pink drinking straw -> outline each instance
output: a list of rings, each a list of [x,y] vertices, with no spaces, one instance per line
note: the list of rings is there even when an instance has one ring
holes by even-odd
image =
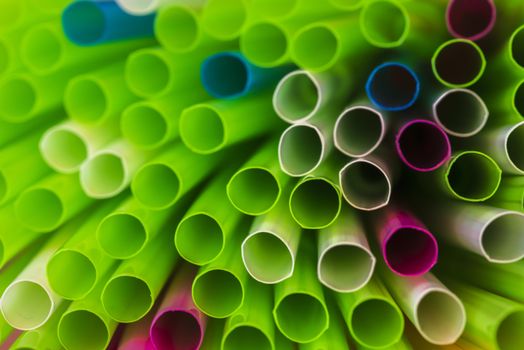
[[[131,324],[126,325],[123,330],[121,339],[118,346],[118,350],[156,350],[153,345],[149,337],[149,328],[152,321],[154,315],[155,315],[154,311],[150,311],[146,316],[139,321]]]
[[[175,273],[174,277],[156,314],[150,327],[150,337],[156,350],[196,350],[200,348],[203,338],[206,319],[202,313],[197,309],[193,302],[191,292],[191,287],[196,273],[195,269],[186,265],[182,269],[178,269]]]
[[[450,0],[446,12],[446,22],[448,30],[454,37],[468,39],[473,41],[481,39],[485,36],[490,33],[494,26],[496,21],[496,8],[492,0]]]
[[[401,276],[419,276],[424,274],[430,270],[436,264],[438,256],[438,244],[435,238],[425,227],[420,221],[410,214],[404,211],[395,211],[391,210],[386,213],[381,229],[378,231],[382,254],[387,265],[393,272]]]
[[[416,119],[410,121],[401,127],[396,136],[395,143],[397,153],[403,162],[412,169],[421,172],[427,172],[435,170],[444,164],[451,156],[451,145],[448,137],[444,130],[436,123],[425,119]]]

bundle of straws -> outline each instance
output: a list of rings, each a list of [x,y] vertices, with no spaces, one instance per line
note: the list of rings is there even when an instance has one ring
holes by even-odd
[[[524,341],[524,1],[518,0],[441,0],[0,0],[0,344],[0,349],[243,350],[317,350],[374,349],[523,350]]]

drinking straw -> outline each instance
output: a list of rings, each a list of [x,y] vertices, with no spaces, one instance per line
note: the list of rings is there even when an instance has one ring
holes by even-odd
[[[14,204],[15,216],[24,227],[37,232],[49,232],[54,230],[62,224],[75,216],[94,202],[83,193],[77,177],[73,175],[53,174],[43,179],[27,189],[17,198]]]
[[[155,314],[153,308],[148,314],[138,321],[131,324],[126,325],[122,333],[121,339],[117,342],[118,344],[118,350],[156,350],[149,335],[150,326],[152,321]],[[115,340],[114,336],[111,342]]]
[[[493,197],[491,197],[489,201],[490,205],[497,207],[516,211],[520,211],[524,210],[524,177],[518,176],[507,176],[502,178],[500,187],[499,188]]]
[[[327,330],[318,338],[312,342],[299,344],[299,350],[317,350],[321,349],[338,350],[345,350],[349,349],[348,341],[346,337],[343,320],[336,315],[337,310],[329,304],[328,305],[329,314],[331,319],[330,324]]]
[[[197,310],[192,300],[191,293],[191,286],[195,276],[194,269],[186,266],[181,269],[175,271],[175,275],[151,324],[149,333],[152,344],[158,349],[199,349],[203,339],[206,321],[205,317]]]
[[[324,298],[324,294],[315,272],[314,255],[315,255],[313,243],[303,238],[301,247],[298,254],[294,272],[290,278],[275,286],[275,296],[273,314],[275,323],[279,331],[286,337],[292,341],[300,343],[306,343],[314,341],[320,337],[328,328],[330,324],[330,318]]]
[[[24,33],[22,30],[10,31],[12,32],[3,33],[0,36],[0,75],[5,76],[14,72],[20,69],[21,64],[19,55],[18,44],[22,38]],[[3,9],[6,5],[1,5]]]
[[[19,26],[27,15],[27,10],[26,5],[23,1],[15,2],[5,0],[1,2],[2,10],[2,15],[0,19],[0,33],[3,34],[12,30]]]
[[[249,277],[242,263],[240,248],[241,242],[245,232],[247,232],[249,221],[246,220],[236,231],[234,236],[225,246],[219,256],[208,265],[201,267],[192,285],[192,296],[194,303],[198,309],[208,316],[215,318],[225,318],[230,316],[243,305],[247,282]]]
[[[322,4],[322,5],[305,0],[268,1],[266,0],[253,0],[251,4],[252,6],[251,10],[263,19],[269,19],[281,21],[292,20],[298,18],[307,18],[311,21],[322,18],[339,15],[343,12],[336,8],[330,3]]]
[[[508,50],[509,52],[509,56],[510,60],[513,64],[513,66],[519,68],[521,71],[524,66],[524,25],[520,25],[516,30],[514,30],[510,38]]]
[[[204,155],[195,154],[189,150],[181,143],[177,143],[141,167],[135,175],[131,184],[131,189],[134,196],[138,202],[146,208],[158,210],[172,206],[178,199],[205,179],[217,166],[223,158],[224,154]]]
[[[246,293],[243,305],[231,317],[227,319],[224,330],[224,335],[222,339],[221,350],[251,349],[262,350],[275,350],[275,328],[271,314],[273,303],[272,289],[269,286],[260,284],[251,280],[246,289]]]
[[[451,145],[447,134],[434,122],[422,119],[413,119],[403,125],[397,133],[395,140],[395,144],[397,152],[400,158],[407,166],[416,171],[425,172],[434,171],[448,161],[451,156]]]
[[[4,147],[10,143],[22,139],[31,134],[35,132],[42,132],[58,122],[62,117],[62,116],[55,114],[50,114],[42,118],[38,118],[28,121],[21,123],[14,123],[5,121],[0,119],[0,146]]]
[[[220,349],[221,343],[223,336],[223,332],[225,323],[225,319],[221,319],[209,318],[207,321],[205,334],[204,335],[203,341],[201,345],[200,350],[213,350]],[[134,350],[133,348],[129,350]]]
[[[404,319],[402,313],[386,289],[379,280],[375,278],[370,280],[368,284],[363,288],[353,293],[343,293],[336,294],[337,301],[341,312],[349,329],[351,336],[357,344],[368,349],[381,349],[390,347],[399,342],[402,336],[404,328]]]
[[[466,322],[466,315],[462,301],[435,277],[430,273],[420,276],[407,278],[397,276],[385,270],[383,276],[386,278],[388,286],[394,298],[407,316],[415,326],[424,339],[432,344],[441,345],[449,345],[455,343],[461,335],[464,330]]]
[[[450,89],[440,95],[433,104],[433,117],[439,126],[450,135],[457,137],[470,137],[479,133],[484,127],[488,121],[489,111],[483,99],[472,90],[464,89]]]
[[[149,153],[134,147],[123,140],[118,140],[105,148],[98,151],[93,156],[83,163],[80,169],[80,183],[84,192],[88,197],[99,199],[112,197],[120,193],[130,184],[133,177],[141,165],[144,164],[150,155]]]
[[[292,219],[287,207],[288,192],[279,201],[277,205],[265,215],[256,218],[247,236],[242,243],[242,257],[244,265],[251,277],[259,282],[267,284],[275,284],[283,281],[291,277],[294,272],[298,248],[302,230]]]
[[[288,177],[280,168],[279,164],[275,159],[275,155],[278,151],[278,141],[274,140],[270,140],[263,145],[251,158],[236,171],[227,184],[226,190],[229,201],[236,209],[245,214],[256,216],[266,214],[274,207],[281,197],[282,189],[288,181]]]
[[[439,82],[448,87],[455,88],[462,88],[470,86],[476,83],[483,76],[486,65],[486,61],[483,52],[474,42],[464,39],[452,39],[443,43],[437,48],[432,57],[431,62],[433,73]]]
[[[364,37],[370,44],[379,48],[390,48],[397,47],[405,42],[410,33],[411,27],[410,17],[406,9],[401,2],[386,0],[376,0],[372,1],[364,1],[363,7],[360,13],[359,19],[360,29]]]
[[[254,13],[251,10],[251,2],[247,0],[208,0],[203,9],[201,20],[202,29],[210,36],[215,39],[223,41],[236,39],[241,33],[249,22]]]
[[[404,110],[412,106],[418,98],[420,91],[420,81],[415,71],[405,64],[398,62],[386,62],[375,67],[369,76],[366,85],[366,92],[369,99],[377,108],[388,111],[399,111]]]
[[[242,217],[241,213],[235,210],[233,206],[227,201],[225,188],[230,176],[231,172],[227,171],[220,174],[210,182],[191,205],[189,209],[177,226],[174,236],[174,243],[177,250],[181,257],[193,264],[201,266],[208,264],[217,258],[231,239],[238,229],[238,225]],[[206,242],[205,247],[201,242]],[[221,203],[218,207],[217,203]]]
[[[114,1],[98,1],[78,0],[69,4],[64,10],[62,14],[62,27],[67,38],[75,44],[81,46],[88,46],[108,43],[113,41],[117,41],[152,37],[153,33],[154,15],[134,16],[126,13]]]
[[[381,159],[371,156],[363,159],[356,159],[351,161],[342,168],[339,173],[339,183],[344,199],[353,207],[360,210],[371,211],[379,209],[388,205],[391,197],[392,189],[392,178],[391,169]]]
[[[43,135],[38,145],[39,150],[42,157],[49,167],[58,172],[63,173],[74,173],[78,171],[83,163],[97,150],[106,145],[115,138],[117,133],[110,122],[100,126],[96,126],[81,124],[75,121],[65,121],[47,130]]]
[[[230,52],[221,52],[210,56],[202,62],[200,73],[201,82],[205,90],[212,96],[218,99],[234,99],[255,93],[269,87],[279,79],[290,69],[286,66],[274,68],[263,68],[249,62],[241,53],[232,51]]]
[[[502,171],[498,165],[491,157],[484,153],[476,151],[464,151],[459,153],[454,154],[444,171],[444,183],[448,191],[452,196],[466,201],[475,202],[479,202],[487,200],[495,194],[500,184]]]
[[[431,270],[436,263],[438,258],[438,244],[434,236],[418,219],[408,212],[399,210],[391,210],[386,213],[382,220],[377,231],[377,235],[385,262],[390,270],[399,275],[407,277],[414,276],[420,276]]]
[[[363,6],[367,1],[368,0],[348,0],[350,1],[344,0],[329,0],[329,3],[334,7],[341,10],[348,11],[358,10],[362,8]]]
[[[169,277],[176,260],[176,254],[169,242],[170,234],[163,232],[151,241],[147,245],[138,255],[121,263],[119,267],[106,283],[101,295],[101,300],[103,308],[112,319],[120,323],[129,323],[138,321],[151,309],[163,286]]]
[[[100,221],[116,207],[117,207],[122,200],[121,196],[101,204],[88,216],[81,226],[67,242],[50,257],[46,267],[46,273],[47,279],[52,290],[61,297],[68,300],[80,300],[87,296],[93,289],[98,282],[110,269],[114,264],[114,259],[104,254],[99,248],[94,234]]]
[[[179,131],[182,142],[193,152],[203,154],[211,154],[234,144],[260,136],[274,130],[281,125],[279,120],[272,110],[270,100],[266,93],[253,98],[238,100],[214,100],[192,106],[183,111],[179,121]]]
[[[446,12],[446,23],[449,33],[458,38],[462,38],[475,41],[481,39],[491,32],[496,22],[496,7],[492,0],[450,0],[448,4]]]
[[[348,209],[343,209],[337,220],[334,224],[320,231],[318,237],[318,254],[317,273],[319,281],[327,287],[337,292],[353,292],[362,288],[368,283],[372,276],[374,271],[376,260],[369,246],[362,226],[353,212]]]

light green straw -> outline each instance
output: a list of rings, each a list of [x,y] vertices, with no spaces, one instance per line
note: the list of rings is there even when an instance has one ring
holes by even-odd
[[[245,298],[242,307],[233,314],[226,322],[221,347],[222,350],[250,349],[256,350],[275,350],[275,329],[271,313],[273,302],[272,290],[269,286],[263,285],[251,280],[247,285]]]
[[[221,343],[222,342],[224,326],[226,321],[225,319],[208,318],[207,320],[205,334],[201,345],[199,350],[215,350],[220,349]]]
[[[45,116],[44,121],[40,118],[22,123],[17,123],[7,122],[0,119],[0,146],[4,146],[10,143],[21,139],[35,132],[43,133],[42,132],[58,122],[58,120],[63,117],[59,115],[55,114]]]
[[[389,347],[399,342],[402,336],[404,328],[404,319],[400,310],[388,292],[378,279],[372,279],[365,287],[353,293],[337,294],[339,306],[353,339],[359,344],[370,349],[380,349]]]
[[[0,17],[0,33],[3,34],[18,27],[23,21],[28,14],[27,11],[28,11],[27,4],[23,1],[18,1],[14,2],[8,1],[1,1],[2,11]]]
[[[170,275],[176,260],[176,254],[169,241],[170,236],[167,232],[163,232],[153,240],[134,258],[122,262],[118,268],[105,285],[101,297],[102,306],[109,316],[114,320],[120,323],[129,323],[138,321],[150,310]]]
[[[226,245],[231,241],[231,237],[236,234],[240,220],[242,216],[227,200],[225,191],[225,187],[230,176],[230,172],[226,171],[209,183],[191,206],[178,225],[174,237],[174,244],[181,257],[193,264],[201,266],[210,263],[220,255]],[[205,246],[201,242],[206,242]]]
[[[208,0],[203,9],[201,20],[201,25],[204,32],[215,39],[224,41],[228,40],[232,40],[240,36],[246,25],[252,20],[251,17],[254,13],[251,10],[251,5],[249,0]]]
[[[330,4],[313,2],[306,0],[252,0],[252,11],[264,18],[268,18],[282,20],[301,18],[307,18],[310,20],[331,16],[341,15],[343,12],[338,9],[333,8]]]
[[[347,11],[351,11],[360,9],[368,0],[329,0],[329,3],[333,6],[341,10]]]
[[[251,159],[250,159],[232,176],[227,185],[227,195],[230,202],[236,209],[245,214],[250,215],[262,215],[270,211],[280,199],[282,189],[288,181],[288,177],[281,171],[278,161],[274,160],[278,150],[278,140],[270,140],[263,145]]]
[[[54,174],[40,181],[26,190],[16,199],[15,206],[15,213],[17,218],[23,226],[37,232],[49,232],[54,230],[69,219],[75,216],[90,205],[93,201],[84,194],[81,188],[77,177],[73,175],[66,175]]]
[[[273,311],[275,322],[280,332],[292,341],[300,343],[306,343],[314,341],[320,337],[328,329],[330,322],[330,318],[324,298],[324,296],[321,286],[316,277],[314,259],[314,249],[312,243],[303,239],[302,247],[299,252],[294,272],[292,277],[276,285],[275,290],[275,305]]]
[[[225,318],[230,316],[243,305],[247,282],[249,277],[242,263],[240,251],[240,247],[241,241],[247,231],[249,222],[247,221],[239,226],[231,240],[227,242],[220,255],[211,263],[201,268],[194,280],[192,287],[192,294],[193,300],[198,309],[208,316],[215,318]]]
[[[140,204],[147,208],[157,210],[164,209],[171,206],[182,196],[196,186],[210,174],[211,174],[223,158],[224,154],[206,155],[201,155],[193,153],[180,143],[176,143],[158,156],[141,167],[137,172],[131,184],[131,189],[134,196]]]
[[[0,75],[5,76],[20,69],[21,65],[19,54],[18,46],[21,39],[23,35],[23,31],[18,31],[10,32],[6,34],[0,35]]]
[[[180,118],[179,127],[180,136],[185,145],[194,152],[202,154],[208,154],[216,152],[229,146],[264,134],[274,130],[281,125],[271,106],[271,99],[266,93],[252,98],[236,100],[215,100],[195,105],[184,110]]]
[[[299,344],[299,350],[346,350],[350,349],[346,335],[346,331],[344,327],[344,322],[332,302],[327,302],[330,319],[330,324],[328,329],[318,338],[312,342]]]
[[[518,176],[508,176],[502,178],[499,188],[493,197],[490,198],[489,203],[494,206],[510,210],[519,211],[524,211],[524,177]]]
[[[371,1],[365,1],[364,5],[360,13],[359,21],[362,34],[370,44],[380,48],[390,48],[397,47],[405,42],[410,33],[411,25],[409,15],[402,2],[389,0],[375,0]]]

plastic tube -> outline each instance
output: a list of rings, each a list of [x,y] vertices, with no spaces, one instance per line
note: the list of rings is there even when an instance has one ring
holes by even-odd
[[[491,32],[496,22],[496,7],[492,0],[450,0],[448,4],[446,12],[446,22],[449,33],[455,37],[473,40],[477,40],[481,39]]]
[[[380,159],[372,156],[365,159],[356,159],[351,161],[340,170],[339,175],[339,183],[344,199],[353,207],[360,210],[370,211],[377,210],[388,205],[391,197],[393,182],[390,168]]]
[[[155,315],[152,309],[148,314],[138,321],[131,324],[126,325],[120,339],[118,341],[118,350],[138,350],[136,349],[145,350],[156,350],[149,335],[150,325]],[[116,336],[113,336],[112,342],[114,342]]]
[[[150,329],[150,337],[153,344],[157,349],[199,349],[202,343],[206,321],[205,317],[197,310],[192,300],[191,293],[191,285],[195,276],[194,269],[186,267],[175,272],[175,275],[151,324]]]
[[[474,42],[463,39],[453,39],[445,42],[438,47],[434,53],[431,61],[433,73],[439,82],[446,86],[454,88],[462,88],[470,86],[476,83],[484,73],[486,62],[483,52]]]
[[[72,175],[65,175],[55,174],[47,177],[25,190],[15,201],[15,213],[16,217],[23,226],[37,232],[49,232],[54,230],[68,220],[74,217],[94,202],[83,193],[79,183],[78,178]]]
[[[363,35],[370,44],[380,48],[390,48],[399,46],[404,43],[410,32],[411,23],[408,13],[401,2],[386,0],[375,0],[373,1],[365,1],[360,16],[360,29]]]
[[[450,135],[457,137],[470,137],[479,133],[484,127],[488,121],[489,111],[483,99],[472,90],[464,89],[450,89],[441,94],[433,104],[433,117],[439,126]]]
[[[101,300],[103,308],[112,319],[120,323],[128,323],[135,322],[142,318],[151,309],[163,286],[169,278],[176,260],[176,255],[174,250],[169,243],[169,235],[163,232],[148,244],[138,255],[131,259],[124,261],[106,283],[101,295]]]
[[[64,10],[62,14],[62,24],[65,35],[76,45],[83,46],[97,45],[114,41],[125,40],[148,37],[153,37],[153,31],[154,15],[138,16],[133,16],[124,12],[115,2],[109,1],[95,1],[79,0],[69,4]]]
[[[280,121],[274,116],[269,99],[267,95],[260,95],[255,98],[243,99],[238,101],[228,100],[215,100],[205,103],[195,105],[184,110],[179,120],[179,131],[182,142],[193,152],[203,154],[211,154],[232,145],[272,131],[280,125]],[[251,116],[246,119],[246,115]]]
[[[252,14],[250,1],[246,0],[208,0],[203,9],[201,23],[203,30],[210,36],[219,40],[231,40],[237,38],[241,33],[249,22]]]
[[[524,25],[521,25],[513,32],[510,39],[508,48],[510,61],[512,62],[514,67],[516,67],[520,69],[524,68]]]
[[[223,158],[224,154],[206,155],[201,155],[193,153],[180,143],[177,143],[141,167],[137,172],[131,184],[131,189],[134,196],[138,202],[146,208],[158,210],[167,208],[171,206],[182,196],[201,182],[211,174]]]
[[[24,19],[27,15],[27,8],[25,3],[21,1],[13,3],[9,1],[2,1],[1,5],[3,10],[2,15],[0,22],[0,31],[2,34],[10,31],[16,28],[21,24],[22,24]]]
[[[499,188],[493,197],[490,197],[489,204],[493,206],[510,210],[519,211],[524,210],[524,178],[517,176],[507,176],[502,179]]]
[[[414,276],[420,276],[431,270],[436,263],[438,258],[438,244],[432,233],[416,218],[408,212],[398,210],[387,212],[377,232],[378,238],[384,259],[389,269],[398,275],[407,277]]]
[[[348,11],[357,10],[361,8],[366,2],[368,0],[351,0],[347,1],[343,0],[329,0],[330,4],[336,8],[342,10]]]
[[[402,63],[396,62],[386,62],[374,68],[368,78],[366,85],[366,92],[369,99],[377,108],[388,111],[399,111],[404,110],[412,106],[418,98],[420,91],[420,82],[416,73],[408,66]]]
[[[363,229],[354,213],[345,208],[341,213],[335,223],[319,232],[317,274],[319,281],[327,287],[337,292],[343,293],[356,291],[362,288],[368,283],[372,276],[374,271],[376,260],[369,246]]]
[[[342,12],[338,9],[333,7],[330,2],[322,5],[305,0],[287,0],[281,1],[253,0],[251,10],[259,16],[263,18],[267,18],[282,21],[290,21],[299,18],[308,18],[311,22],[319,18],[334,16]]]
[[[497,163],[490,157],[483,153],[475,151],[466,151],[454,154],[446,168],[444,175],[444,182],[448,191],[452,196],[466,201],[475,202],[479,202],[487,200],[495,194],[500,184],[502,172]]]
[[[213,350],[220,349],[221,343],[223,336],[223,331],[225,323],[225,319],[219,319],[209,318],[207,323],[203,341],[201,345],[200,350]]]
[[[319,349],[342,350],[347,350],[349,347],[348,341],[346,338],[346,333],[343,320],[338,315],[338,311],[328,303],[328,308],[330,316],[330,323],[329,327],[319,338],[312,342],[299,344],[299,350],[314,350]]]

